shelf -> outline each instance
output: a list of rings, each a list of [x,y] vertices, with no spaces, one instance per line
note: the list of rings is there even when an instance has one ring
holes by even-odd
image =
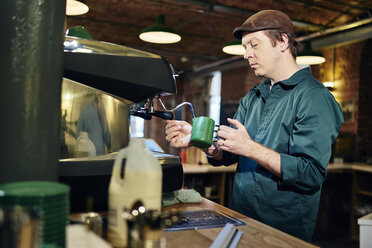
[[[184,172],[184,188],[192,188],[204,195],[204,197],[218,203],[222,205],[227,205],[230,199],[230,195],[229,195],[232,190],[232,176],[236,169],[236,164],[228,167],[222,166],[218,167],[214,167],[210,165],[183,164]],[[211,187],[211,196],[207,197],[205,195],[205,187]],[[227,194],[227,198],[225,198]]]
[[[360,190],[355,191],[356,194],[358,194],[366,196],[371,196],[372,198],[372,192],[370,191]]]
[[[213,195],[208,197],[204,196],[204,197],[211,200],[214,199],[219,199],[222,197],[219,195]]]
[[[194,174],[213,173],[223,173],[221,172],[234,173],[236,170],[237,164],[235,164],[228,166],[214,166],[207,164],[203,165],[193,164],[189,164],[185,163],[184,162],[183,167],[184,174]]]
[[[372,166],[368,165],[353,165],[353,177],[352,182],[353,180],[352,199],[352,208],[353,210],[358,206],[369,203],[372,203],[372,189],[371,185],[372,175]],[[351,238],[355,240],[359,240],[359,226],[357,222],[358,218],[363,217],[359,214],[355,213],[355,211],[351,211]]]

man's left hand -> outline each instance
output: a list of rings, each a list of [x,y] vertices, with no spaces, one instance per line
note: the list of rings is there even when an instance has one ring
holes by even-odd
[[[223,125],[221,125],[217,133],[217,137],[223,138],[218,140],[218,144],[219,144],[222,150],[231,152],[231,153],[239,155],[248,156],[247,152],[249,147],[254,141],[250,137],[247,131],[245,126],[241,124],[238,120],[229,118],[226,120],[237,128],[236,129]]]

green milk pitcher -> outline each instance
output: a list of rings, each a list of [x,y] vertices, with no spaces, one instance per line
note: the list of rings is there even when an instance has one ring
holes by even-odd
[[[193,146],[200,148],[207,148],[211,146],[213,141],[213,136],[214,132],[215,122],[214,120],[210,118],[205,116],[201,116],[193,119],[192,130],[192,132],[190,142]]]

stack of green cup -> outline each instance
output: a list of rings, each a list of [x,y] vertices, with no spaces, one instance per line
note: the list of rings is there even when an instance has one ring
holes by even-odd
[[[37,181],[23,181],[19,182],[9,183],[0,185],[0,207],[7,208],[17,206],[21,206],[22,208],[36,210],[40,211],[41,219],[41,229],[39,232],[40,240],[43,247],[65,247],[66,243],[66,226],[68,223],[70,209],[69,202],[69,186],[57,182]]]

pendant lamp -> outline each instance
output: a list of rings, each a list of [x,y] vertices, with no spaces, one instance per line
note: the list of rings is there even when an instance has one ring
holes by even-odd
[[[331,91],[333,90],[335,85],[334,86],[334,82],[328,81],[326,82],[324,82],[323,85],[328,89]]]
[[[222,50],[226,53],[232,55],[244,55],[245,51],[244,46],[243,48],[241,40],[235,40],[231,42],[230,42],[225,46],[224,46]]]
[[[89,11],[89,7],[82,1],[84,0],[67,0],[66,3],[66,14],[67,16],[82,15],[88,12]]]
[[[325,58],[319,53],[316,52],[311,49],[311,43],[309,42],[305,42],[302,50],[298,55],[296,59],[297,64],[302,65],[310,65],[321,64],[325,62]]]
[[[92,40],[94,39],[90,32],[87,30],[82,26],[74,26],[76,27],[72,27],[68,29],[67,28],[66,35],[80,38],[85,39]]]
[[[156,25],[145,28],[139,36],[140,39],[147,42],[161,44],[169,44],[178,42],[181,40],[181,36],[176,33],[173,29],[165,25],[165,19],[164,15],[158,15]]]

